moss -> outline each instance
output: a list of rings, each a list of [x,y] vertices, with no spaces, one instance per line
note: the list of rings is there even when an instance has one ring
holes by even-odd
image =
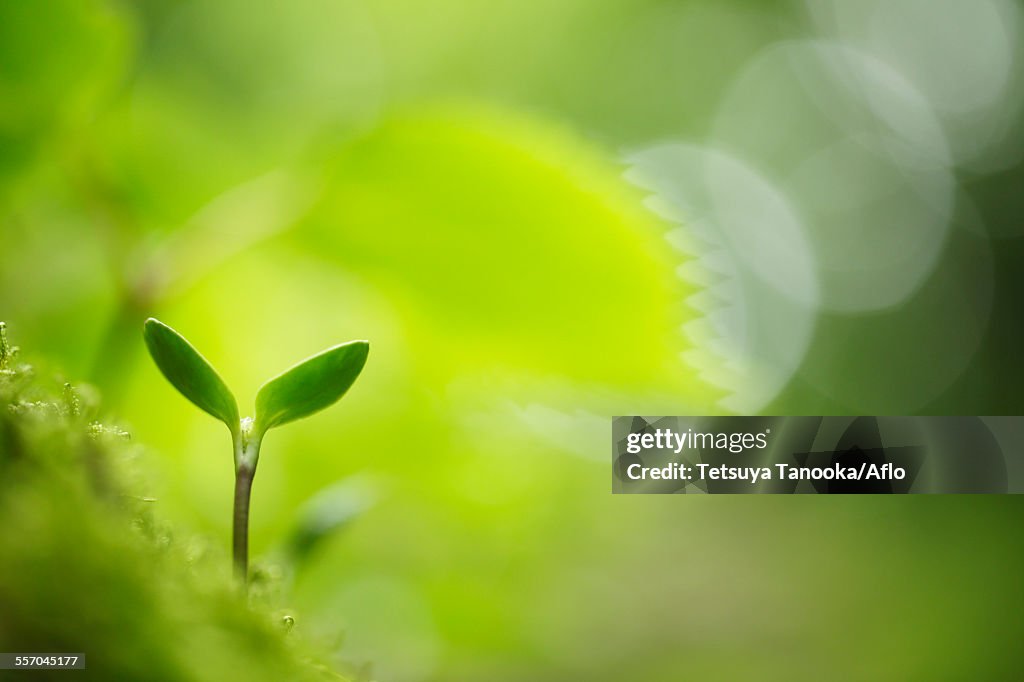
[[[246,602],[217,553],[194,551],[195,539],[186,539],[155,518],[133,463],[142,450],[126,433],[97,421],[98,401],[89,391],[37,377],[30,366],[20,364],[5,340],[0,340],[0,603],[0,652],[83,652],[86,656],[85,679],[114,680],[222,681],[230,679],[290,681],[345,679],[326,666],[324,658],[301,638],[301,630],[268,608]],[[32,679],[47,679],[48,673],[36,672]]]

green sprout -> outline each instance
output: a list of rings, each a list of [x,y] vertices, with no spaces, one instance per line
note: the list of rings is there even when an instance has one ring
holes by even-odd
[[[152,358],[166,379],[183,395],[198,407],[226,424],[232,435],[235,471],[232,549],[236,573],[245,586],[248,581],[248,523],[251,488],[263,438],[269,429],[308,416],[333,404],[343,396],[358,377],[366,362],[369,346],[367,340],[352,341],[329,348],[302,361],[264,384],[258,391],[255,402],[255,418],[240,418],[236,400],[224,382],[206,359],[179,332],[151,317],[145,323],[144,338]]]

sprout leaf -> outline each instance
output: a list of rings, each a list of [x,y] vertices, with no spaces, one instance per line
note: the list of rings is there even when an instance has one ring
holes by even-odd
[[[180,393],[201,409],[224,422],[234,433],[239,427],[239,415],[236,400],[224,382],[205,358],[182,336],[170,327],[151,317],[145,322],[144,336],[147,347],[155,363],[166,378]]]
[[[365,341],[352,341],[328,349],[301,362],[269,381],[260,388],[256,398],[256,429],[258,433],[263,433],[270,428],[305,417],[329,406],[342,397],[359,375],[367,359],[369,344]]]

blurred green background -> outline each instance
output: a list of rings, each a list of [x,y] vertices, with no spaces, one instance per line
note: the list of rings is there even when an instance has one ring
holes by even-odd
[[[232,467],[227,433],[170,389],[143,353],[141,321],[154,314],[187,335],[221,372],[245,407],[261,382],[314,351],[356,337],[372,341],[365,374],[338,407],[268,437],[253,492],[253,551],[269,570],[281,565],[293,528],[318,510],[352,519],[278,579],[299,623],[382,680],[1009,679],[1018,668],[1024,549],[1019,498],[613,498],[610,494],[610,414],[1021,414],[1024,178],[1024,11],[1011,0],[678,0],[552,0],[546,3],[388,0],[192,1],[0,0],[0,314],[18,343],[103,392],[107,410],[149,449],[148,466],[163,517],[228,542]]]

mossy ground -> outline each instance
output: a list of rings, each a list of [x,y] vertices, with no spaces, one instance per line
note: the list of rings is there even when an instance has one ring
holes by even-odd
[[[124,432],[97,422],[98,402],[90,392],[38,374],[5,347],[0,362],[0,652],[82,652],[88,668],[75,679],[111,680],[224,681],[229,680],[266,681],[344,680],[315,648],[302,640],[301,630],[271,606],[242,596],[221,553],[205,550],[205,540],[189,537],[158,521],[135,463],[145,451]],[[67,671],[7,673],[17,679],[66,679]]]

